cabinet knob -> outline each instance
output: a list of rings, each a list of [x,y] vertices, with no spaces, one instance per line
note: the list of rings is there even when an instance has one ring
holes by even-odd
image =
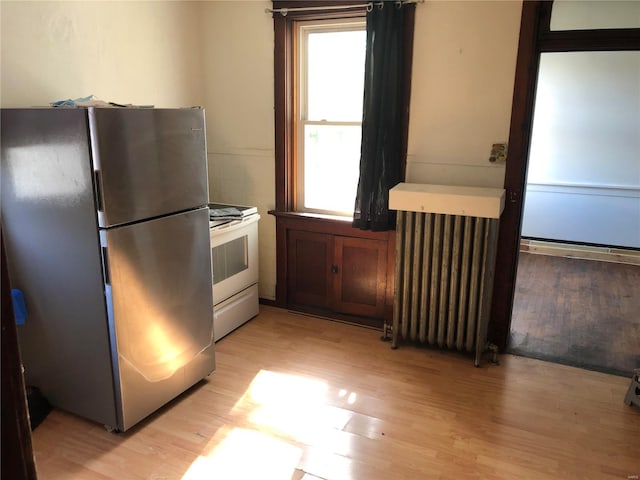
[[[336,265],[332,265],[331,268],[331,272],[335,274],[339,273],[338,272],[338,266]]]

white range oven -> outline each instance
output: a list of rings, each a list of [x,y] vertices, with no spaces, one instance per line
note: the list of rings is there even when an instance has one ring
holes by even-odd
[[[223,209],[234,209],[240,212],[237,216],[230,216],[219,220],[211,216],[210,227],[210,239],[212,256],[214,319],[214,337],[217,341],[258,314],[259,308],[258,283],[258,222],[260,218],[254,207],[213,204],[209,204],[211,212]]]

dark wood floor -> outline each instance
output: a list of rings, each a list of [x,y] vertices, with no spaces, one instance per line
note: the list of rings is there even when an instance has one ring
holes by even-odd
[[[519,259],[509,352],[516,354],[629,377],[633,369],[640,367],[640,266],[634,265],[543,255],[522,252]]]

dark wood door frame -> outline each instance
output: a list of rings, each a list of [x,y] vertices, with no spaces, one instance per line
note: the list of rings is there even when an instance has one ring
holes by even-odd
[[[539,60],[537,48],[538,25],[540,21],[541,1],[523,2],[518,52],[517,56],[511,122],[510,127],[508,160],[506,166],[504,186],[506,193],[505,207],[500,222],[492,307],[489,337],[501,350],[505,349],[509,337],[514,294],[522,216],[524,186],[526,181],[526,164],[530,140],[532,117]]]
[[[640,28],[601,30],[550,31],[552,1],[523,1],[519,42],[517,57],[509,141],[509,152],[506,166],[504,187],[506,191],[506,200],[499,234],[489,339],[501,349],[505,349],[509,339],[514,297],[527,170],[540,56],[544,52],[640,50]]]
[[[18,342],[17,329],[14,316],[4,244],[0,227],[1,271],[1,366],[2,386],[1,390],[2,410],[1,420],[2,424],[1,447],[1,477],[6,479],[25,480],[33,480],[37,478],[32,444],[30,424],[21,362]]]

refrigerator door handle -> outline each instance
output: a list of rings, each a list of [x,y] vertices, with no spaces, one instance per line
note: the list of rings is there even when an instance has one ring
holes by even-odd
[[[95,192],[97,207],[98,212],[104,212],[103,205],[103,199],[101,181],[101,176],[99,170],[94,170],[94,178]]]
[[[109,275],[110,268],[109,267],[109,263],[108,252],[106,247],[101,247],[102,260],[103,272],[104,283],[110,285],[111,283]]]

